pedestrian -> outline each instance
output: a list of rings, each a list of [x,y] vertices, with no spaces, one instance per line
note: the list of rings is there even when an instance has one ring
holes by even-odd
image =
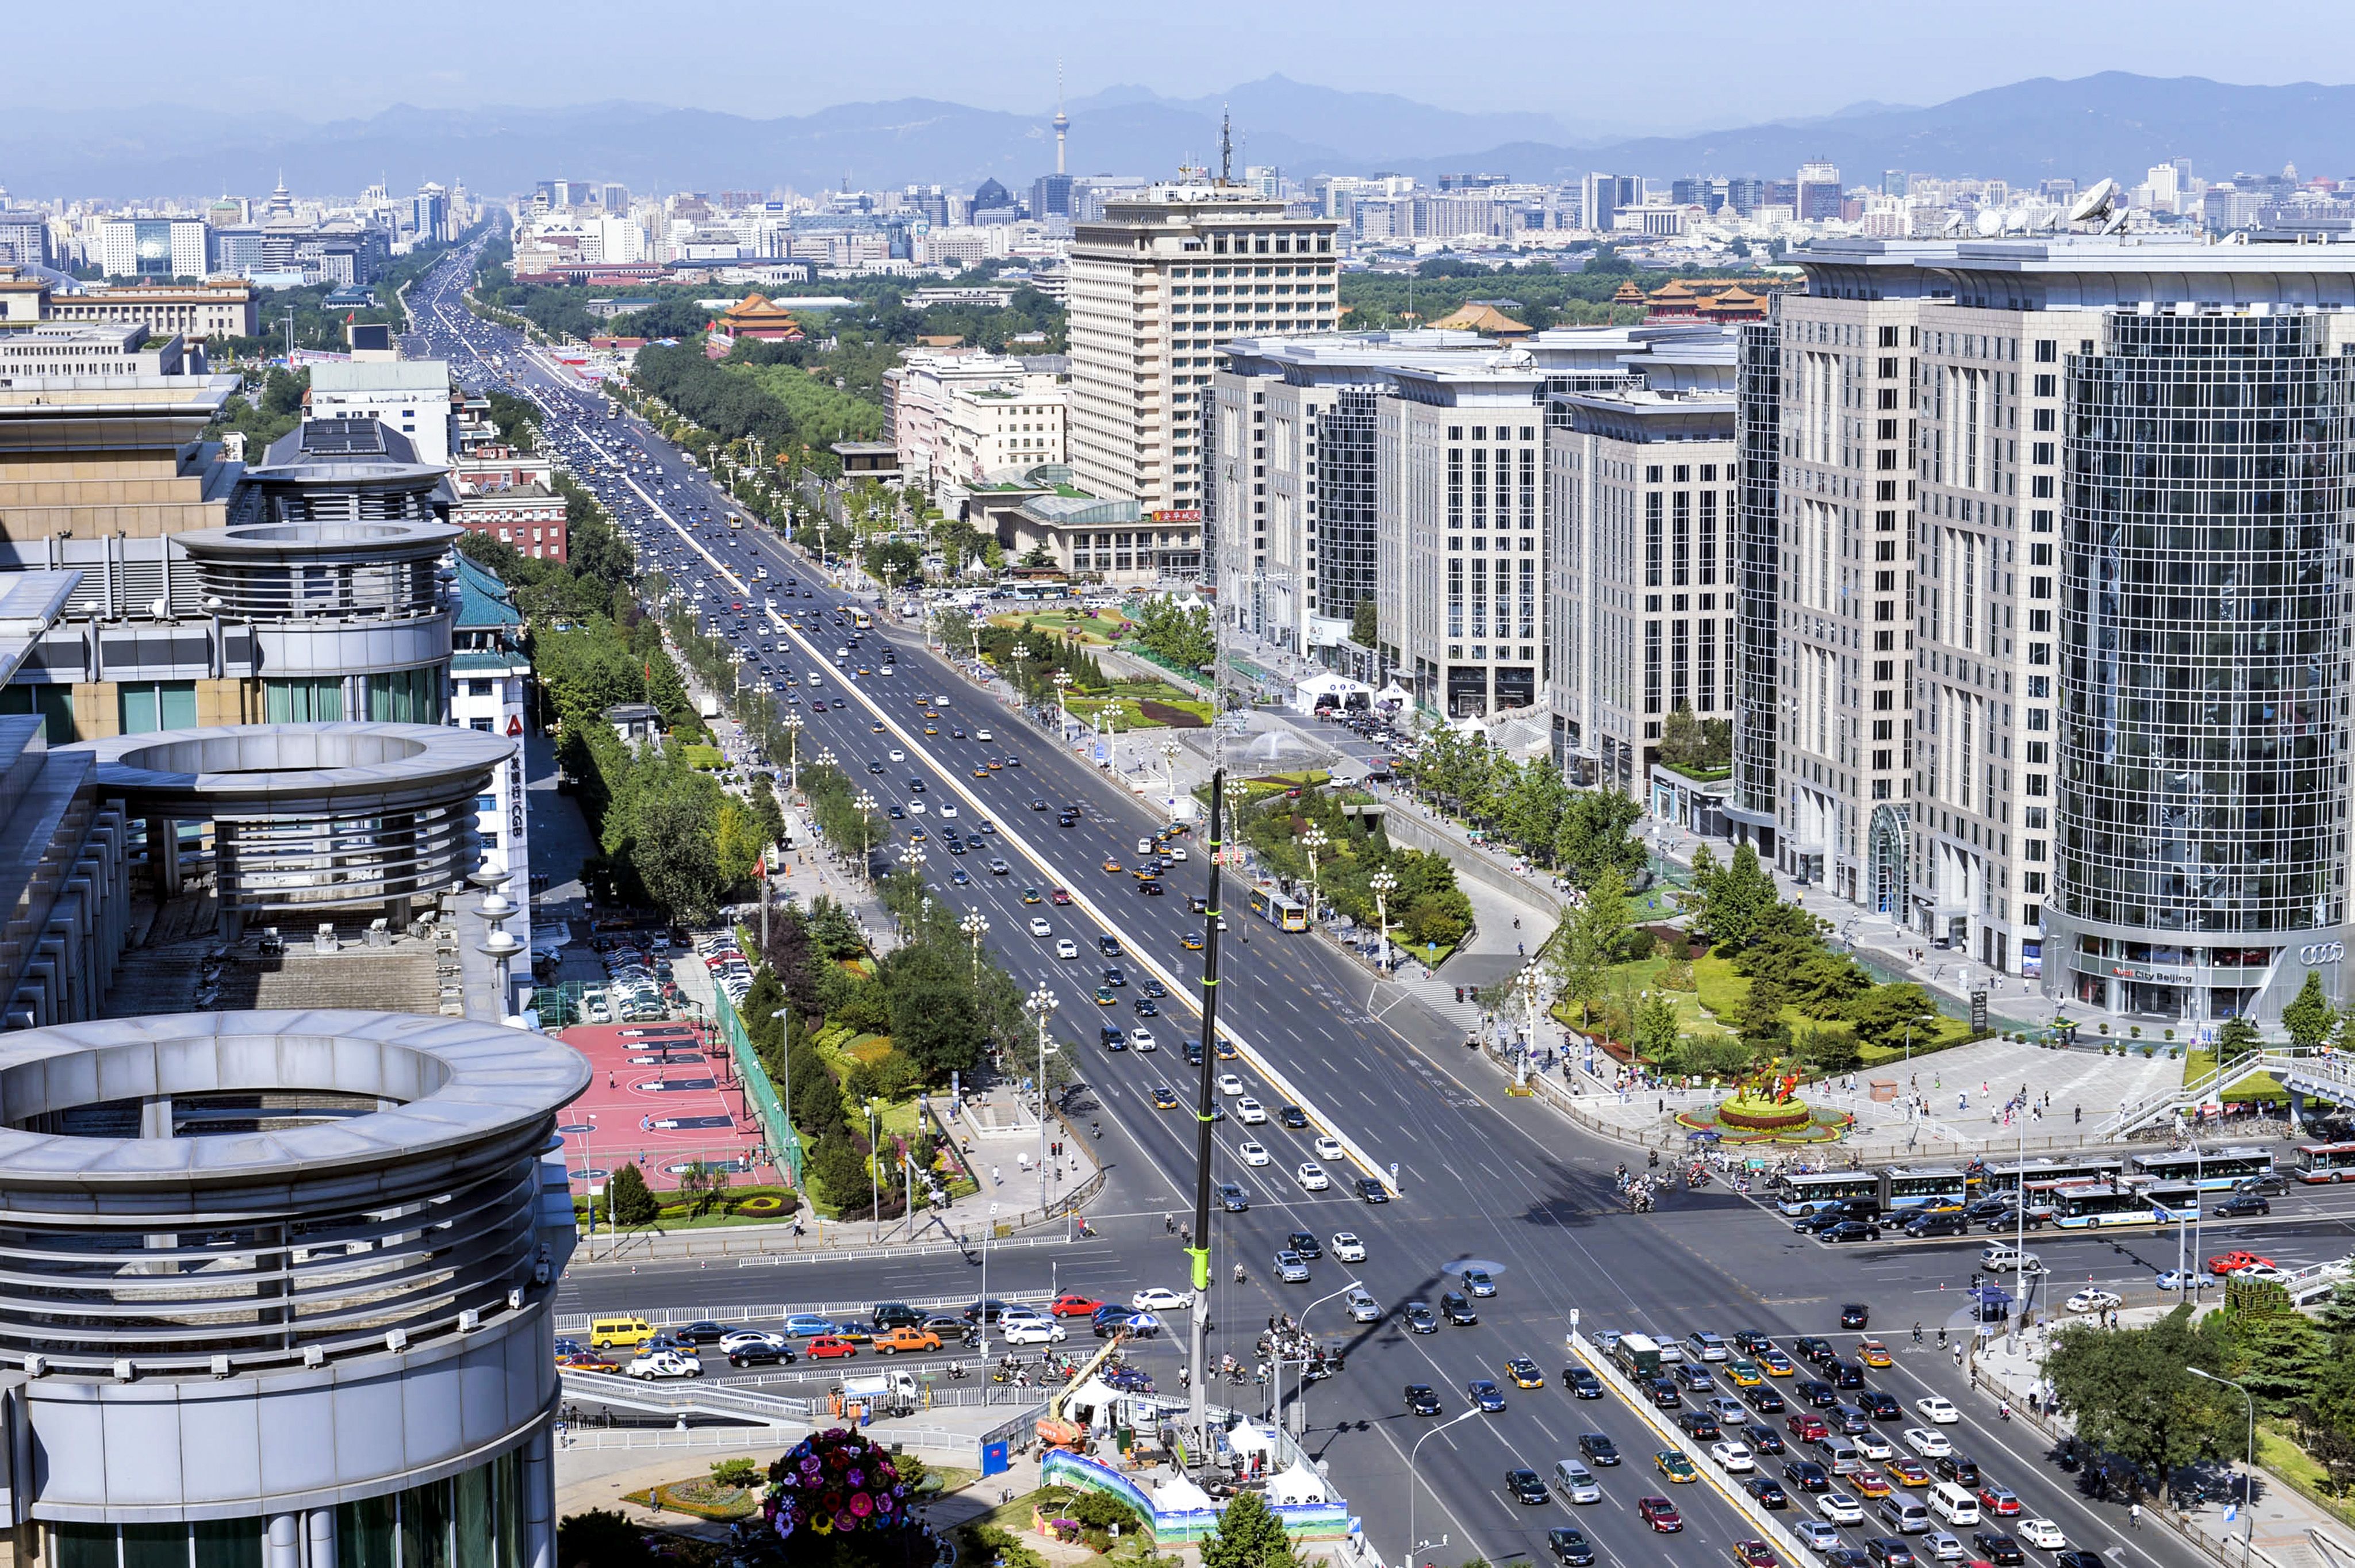
[[[2139,1523],[2142,1512],[2139,1503],[2134,1503],[2129,1506],[2129,1515],[2130,1526],[2135,1530],[2139,1531]]]

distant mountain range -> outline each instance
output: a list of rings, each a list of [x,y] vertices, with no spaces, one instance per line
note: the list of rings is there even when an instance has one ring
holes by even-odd
[[[2038,78],[1924,108],[1863,102],[1828,115],[1677,136],[1614,138],[1600,126],[1532,113],[1461,113],[1385,94],[1339,91],[1272,76],[1214,97],[1183,100],[1119,86],[1069,103],[1071,172],[1153,176],[1217,161],[1222,109],[1233,119],[1237,165],[1273,165],[1293,175],[1495,171],[1520,180],[1568,179],[1595,169],[1649,176],[1786,174],[1806,159],[1830,159],[1853,184],[1890,168],[2028,182],[2047,176],[2138,178],[2153,163],[2185,156],[2204,178],[2296,165],[2309,174],[2355,172],[2355,86],[2259,87],[2107,73],[2069,81]],[[21,197],[133,197],[266,192],[282,175],[297,192],[351,192],[382,178],[397,192],[431,178],[502,196],[551,176],[619,181],[635,189],[815,189],[933,183],[967,189],[992,176],[1019,192],[1054,165],[1051,106],[1028,116],[925,100],[843,104],[804,116],[765,120],[624,101],[556,109],[389,110],[367,119],[316,125],[273,114],[166,107],[48,114],[0,124],[0,184]]]

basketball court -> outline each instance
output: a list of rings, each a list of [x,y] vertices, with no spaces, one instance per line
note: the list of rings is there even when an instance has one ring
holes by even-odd
[[[591,1087],[559,1115],[559,1124],[576,1192],[596,1188],[623,1165],[635,1162],[651,1187],[675,1188],[691,1168],[725,1169],[737,1186],[776,1181],[779,1174],[769,1162],[759,1125],[750,1114],[724,1047],[707,1050],[709,1029],[691,1021],[573,1026],[559,1036],[586,1057],[593,1070]]]

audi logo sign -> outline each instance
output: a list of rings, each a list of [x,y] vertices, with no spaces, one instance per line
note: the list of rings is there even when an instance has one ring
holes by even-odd
[[[2346,958],[2346,945],[2341,941],[2303,945],[2299,950],[2299,960],[2307,965],[2340,962]]]

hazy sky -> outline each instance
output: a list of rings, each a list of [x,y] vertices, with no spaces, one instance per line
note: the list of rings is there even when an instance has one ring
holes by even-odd
[[[1913,0],[1806,0],[1780,6],[1695,0],[1668,5],[1613,0],[1187,0],[1178,6],[1096,0],[1025,0],[1010,5],[949,0],[740,4],[732,0],[409,0],[389,11],[338,13],[307,0],[232,0],[227,6],[130,0],[108,12],[145,65],[123,78],[100,69],[111,103],[144,86],[161,101],[244,111],[272,106],[314,120],[365,114],[389,105],[560,104],[623,98],[768,116],[802,113],[834,103],[917,96],[1029,112],[1051,102],[1060,55],[1072,97],[1130,82],[1178,97],[1207,93],[1273,72],[1332,87],[1388,91],[1446,108],[1536,111],[1621,131],[1686,130],[1829,112],[1860,100],[1923,104],[2032,76],[2076,77],[2106,69],[2260,84],[2345,78],[2355,51],[2355,8],[2339,0],[2261,0],[2221,9],[2210,0],[1992,0],[1931,5]],[[14,72],[8,110],[0,110],[0,163],[9,117],[28,108],[87,108],[96,34],[79,7],[23,5],[8,24],[21,60],[58,60],[63,69]],[[355,31],[336,16],[369,18]]]

